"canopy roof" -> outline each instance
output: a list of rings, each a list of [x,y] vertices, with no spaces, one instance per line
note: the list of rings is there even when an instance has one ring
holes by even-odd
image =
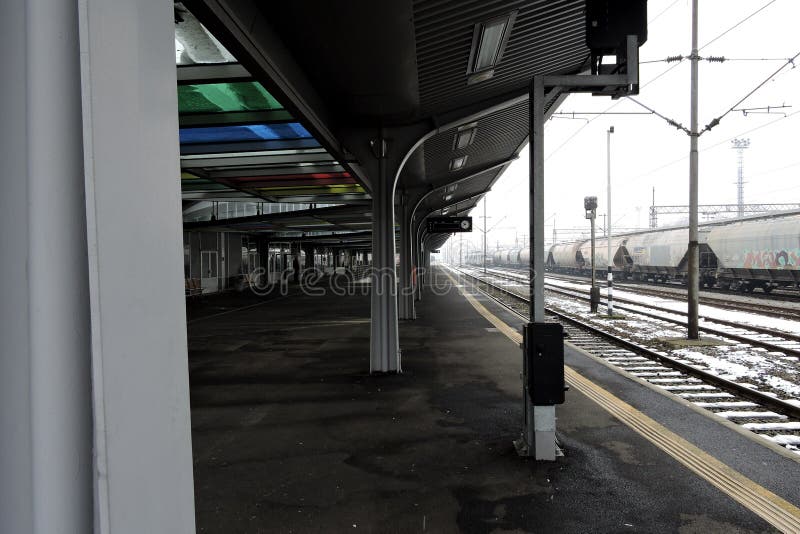
[[[591,54],[585,44],[584,0],[501,1],[497,0],[414,0],[330,2],[319,0],[266,3],[253,0],[200,0],[176,5],[176,61],[178,65],[182,181],[185,200],[307,203],[309,219],[292,218],[275,227],[275,214],[226,226],[257,232],[274,232],[288,227],[302,231],[316,227],[320,219],[352,232],[368,231],[371,214],[368,209],[370,181],[359,145],[367,128],[415,128],[424,133],[402,170],[396,187],[420,201],[414,216],[418,221],[433,213],[468,213],[528,143],[528,88],[533,74],[566,74],[584,71]],[[324,218],[335,211],[317,204],[337,204],[348,217],[334,222]],[[480,42],[489,41],[493,31],[499,38],[497,50],[484,51]],[[428,249],[438,247],[447,236],[429,236]]]

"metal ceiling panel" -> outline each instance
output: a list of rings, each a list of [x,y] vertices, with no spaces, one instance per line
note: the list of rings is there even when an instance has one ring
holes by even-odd
[[[454,149],[454,140],[457,134],[457,127],[439,134],[426,141],[423,146],[424,152],[426,173],[429,177],[445,175],[451,173],[455,181],[462,174],[468,174],[470,170],[490,162],[508,158],[517,152],[527,137],[528,129],[528,101],[504,109],[477,121],[477,130],[473,143],[462,149]],[[467,164],[459,171],[449,171],[449,165],[453,158],[462,155],[468,155]]]
[[[587,60],[589,52],[585,45],[585,31],[584,0],[539,0],[535,1],[469,0],[456,2],[439,0],[414,0],[414,18],[417,46],[417,60],[421,110],[423,115],[433,115],[526,86],[534,74],[551,74],[576,72]],[[493,77],[484,81],[467,85],[467,71],[475,24],[515,11],[518,11],[504,54],[495,68]]]

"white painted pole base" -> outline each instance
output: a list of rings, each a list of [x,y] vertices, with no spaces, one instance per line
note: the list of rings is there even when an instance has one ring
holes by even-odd
[[[557,445],[555,432],[556,426],[555,406],[529,406],[526,416],[526,435],[513,442],[518,455],[522,457],[531,457],[536,460],[547,461],[555,461],[557,457],[563,456],[563,452]]]

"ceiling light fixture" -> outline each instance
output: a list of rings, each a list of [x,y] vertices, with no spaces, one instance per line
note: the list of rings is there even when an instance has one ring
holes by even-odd
[[[468,85],[486,80],[492,77],[494,73],[494,69],[501,59],[517,14],[517,10],[511,13],[482,22],[477,23],[474,28],[471,51],[467,68]]]
[[[453,149],[456,150],[465,148],[473,143],[477,132],[477,122],[474,122],[458,127],[454,141],[454,145]]]
[[[463,156],[458,156],[454,158],[450,161],[450,165],[449,167],[450,171],[454,171],[459,170],[464,167],[467,159],[467,155],[461,155]]]

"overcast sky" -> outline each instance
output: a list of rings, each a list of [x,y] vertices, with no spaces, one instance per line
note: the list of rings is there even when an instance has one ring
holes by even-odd
[[[596,195],[599,200],[598,215],[606,212],[606,132],[611,124],[616,128],[611,138],[613,224],[621,228],[646,227],[654,186],[656,205],[688,204],[688,136],[654,115],[615,115],[610,113],[646,111],[632,101],[571,94],[558,112],[609,112],[604,115],[581,115],[582,119],[552,118],[545,126],[545,209],[547,240],[551,240],[554,223],[563,238],[568,228],[589,228],[583,212],[583,196]],[[772,114],[732,112],[724,117],[719,125],[699,138],[700,204],[736,203],[737,152],[731,148],[731,138],[750,138],[750,147],[744,152],[745,202],[800,202],[800,69],[788,66],[738,107],[749,108],[786,105],[791,107]],[[800,52],[800,0],[700,0],[699,34],[700,56],[721,56],[734,59],[780,59],[764,61],[699,62],[699,123],[701,129],[764,81],[789,58]],[[643,62],[690,54],[690,0],[649,0],[648,5],[649,31],[648,41],[640,50],[640,95],[635,99],[689,128],[689,89],[690,63]],[[489,235],[489,248],[514,245],[516,235],[520,242],[528,227],[528,148],[500,179],[488,196],[489,227],[497,226]],[[483,205],[472,211],[476,228],[482,226]],[[479,244],[481,231],[463,236]],[[680,222],[677,218],[664,216],[659,222]],[[739,23],[733,30],[713,40]]]

